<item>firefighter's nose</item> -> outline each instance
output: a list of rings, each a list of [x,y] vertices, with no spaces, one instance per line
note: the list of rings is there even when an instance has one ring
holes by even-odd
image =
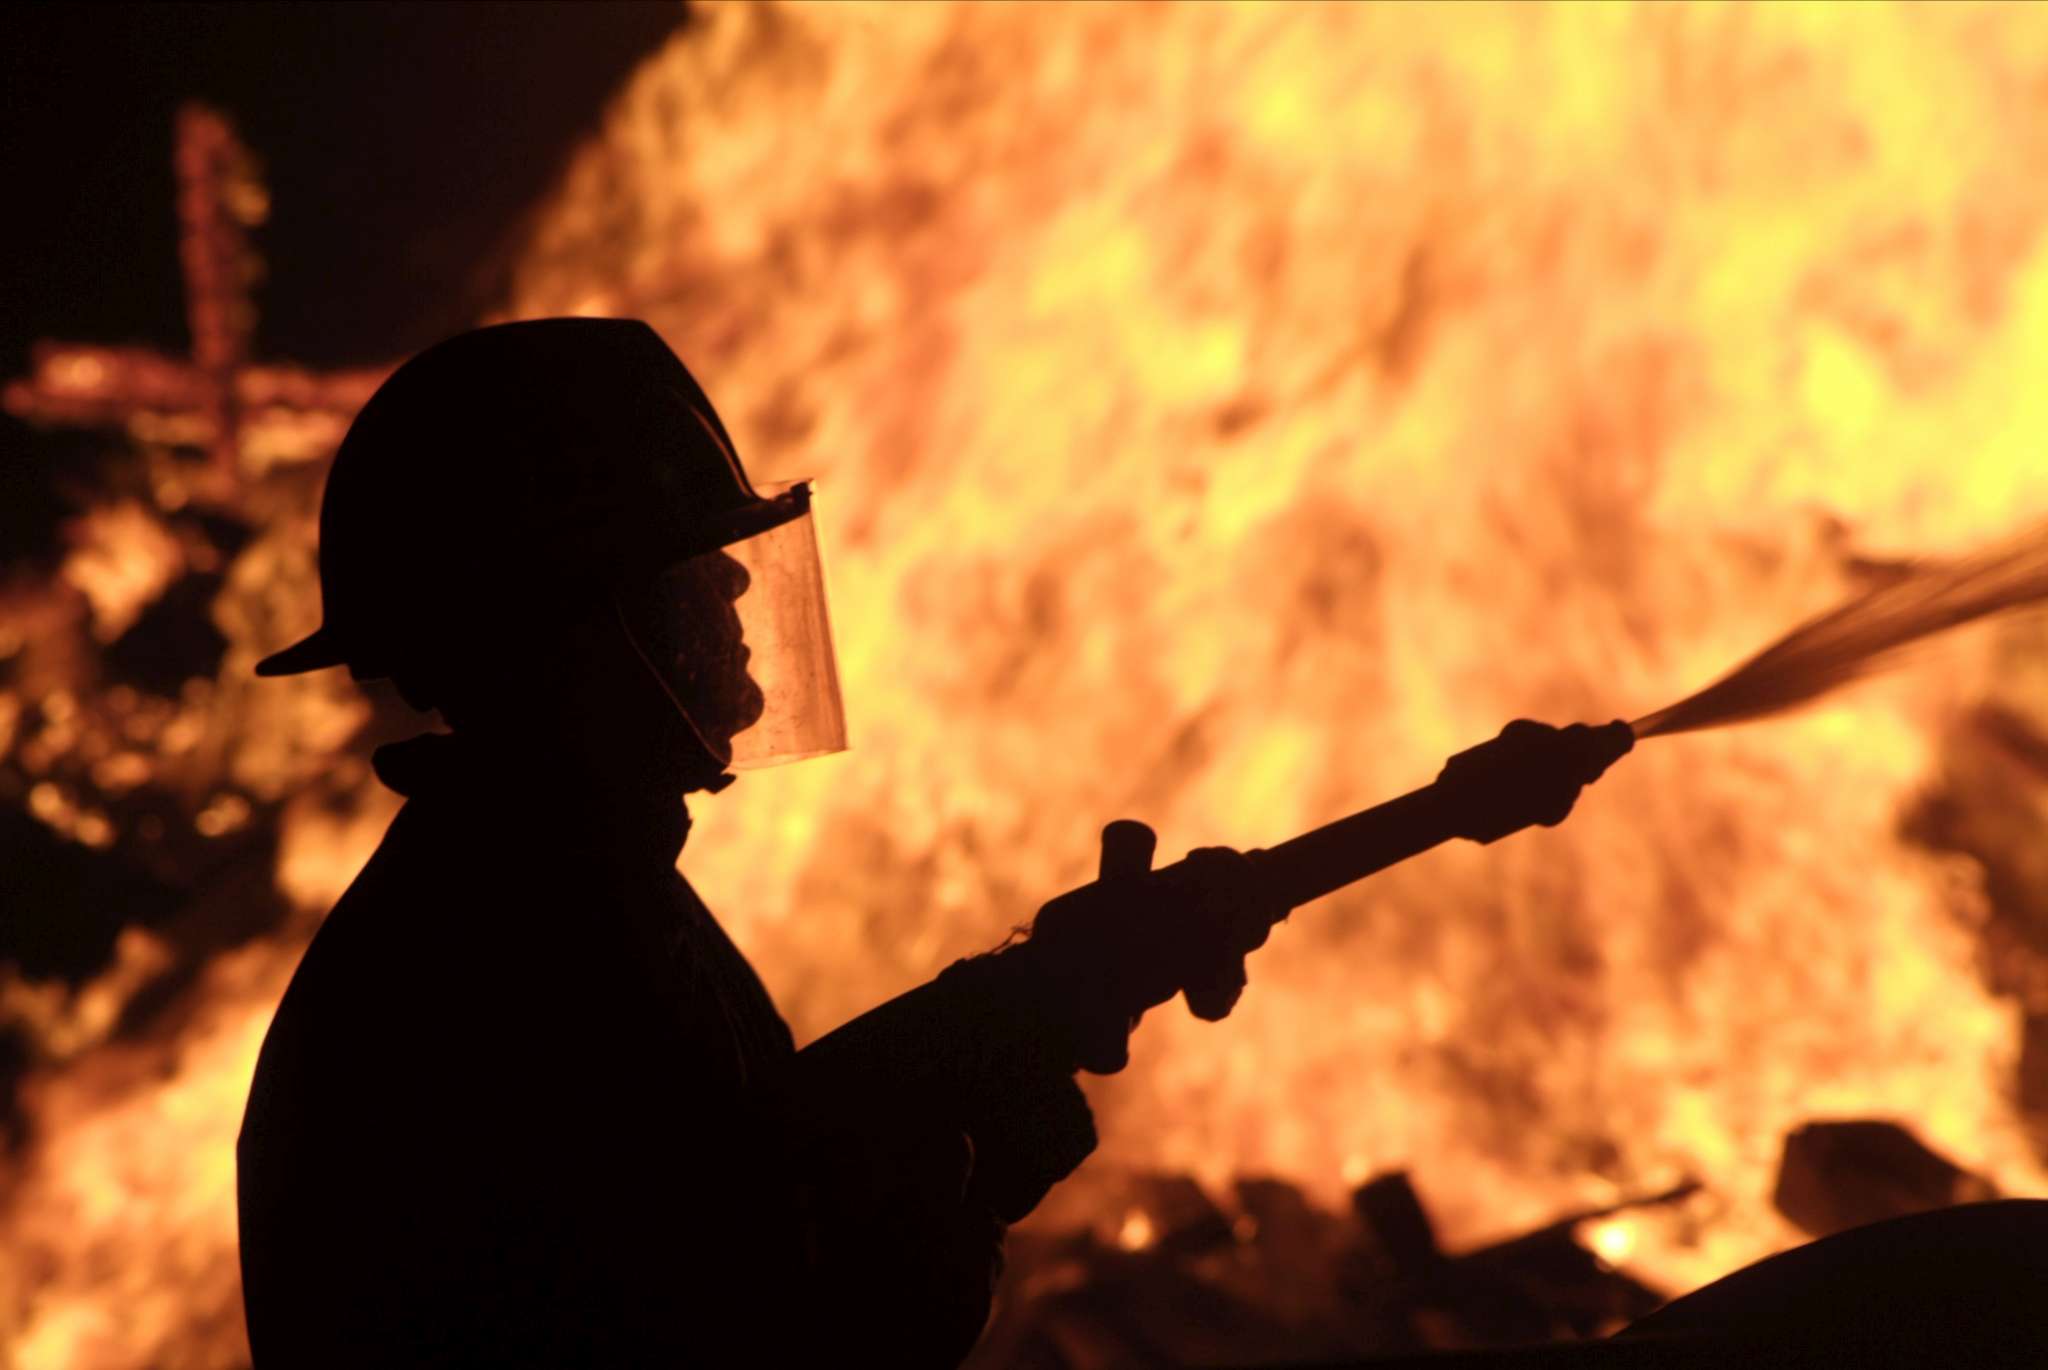
[[[743,564],[728,554],[716,553],[714,582],[719,592],[729,601],[737,601],[751,586],[751,576]]]

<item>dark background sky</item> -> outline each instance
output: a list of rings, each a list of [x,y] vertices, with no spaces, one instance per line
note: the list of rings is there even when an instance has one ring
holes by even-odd
[[[0,379],[24,374],[36,338],[188,348],[170,163],[174,113],[181,101],[200,98],[227,113],[265,168],[273,212],[254,240],[269,269],[258,291],[257,357],[325,365],[378,362],[403,355],[465,325],[496,298],[534,202],[544,194],[626,75],[687,19],[682,3],[381,3],[234,4],[7,4],[0,17]],[[40,433],[0,414],[0,573],[46,559],[63,506],[62,467],[105,436]]]

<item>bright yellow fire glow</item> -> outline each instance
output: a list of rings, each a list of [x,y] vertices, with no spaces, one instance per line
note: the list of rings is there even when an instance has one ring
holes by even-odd
[[[1095,827],[1115,815],[1151,821],[1169,855],[1199,843],[1260,844],[1414,785],[1510,717],[1628,717],[1683,694],[1849,587],[1843,557],[1965,550],[2048,510],[2047,413],[2035,375],[2048,321],[2048,194],[2027,171],[2048,131],[2048,22],[2030,9],[1968,6],[718,6],[632,83],[555,201],[519,284],[516,314],[603,307],[652,319],[705,381],[760,475],[817,474],[856,751],[758,777],[706,807],[685,863],[810,1033],[994,939],[1090,867]],[[1793,1239],[1768,1202],[1782,1135],[1808,1116],[1909,1117],[1933,1144],[2025,1193],[2045,1182],[2010,1105],[2019,1006],[1986,991],[1974,958],[1980,886],[1894,835],[1900,810],[1933,775],[1942,726],[1993,688],[1983,634],[1944,646],[1940,663],[1775,724],[1645,744],[1557,832],[1441,851],[1300,914],[1259,957],[1244,1008],[1220,1029],[1158,1013],[1127,1076],[1096,1086],[1109,1159],[1221,1179],[1251,1170],[1293,1175],[1330,1197],[1369,1169],[1413,1168],[1452,1246],[1696,1174],[1717,1194],[1714,1222],[1636,1221],[1631,1268],[1684,1288]]]

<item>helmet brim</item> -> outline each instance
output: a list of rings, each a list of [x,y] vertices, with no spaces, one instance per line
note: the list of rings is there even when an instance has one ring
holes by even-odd
[[[704,536],[696,545],[664,554],[655,570],[706,552],[756,537],[805,517],[811,507],[809,482],[797,482],[767,498],[757,497],[741,508],[708,521]],[[260,660],[253,669],[258,677],[279,677],[350,664],[347,650],[325,624],[304,639]]]
[[[324,626],[298,642],[260,660],[254,669],[256,675],[262,677],[286,676],[346,664],[346,654]]]

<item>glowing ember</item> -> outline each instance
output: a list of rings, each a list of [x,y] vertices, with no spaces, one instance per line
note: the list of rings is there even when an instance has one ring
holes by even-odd
[[[73,534],[73,550],[64,565],[62,576],[85,595],[92,609],[94,635],[102,642],[112,642],[132,624],[143,608],[186,568],[182,548],[154,515],[133,500],[106,505],[84,517]]]
[[[1117,1245],[1127,1251],[1138,1251],[1151,1244],[1155,1237],[1154,1226],[1150,1217],[1143,1210],[1134,1208],[1128,1211],[1117,1233]]]
[[[1636,1231],[1633,1221],[1625,1218],[1610,1218],[1587,1224],[1582,1234],[1583,1241],[1601,1260],[1611,1267],[1625,1264],[1634,1252],[1636,1244]]]

